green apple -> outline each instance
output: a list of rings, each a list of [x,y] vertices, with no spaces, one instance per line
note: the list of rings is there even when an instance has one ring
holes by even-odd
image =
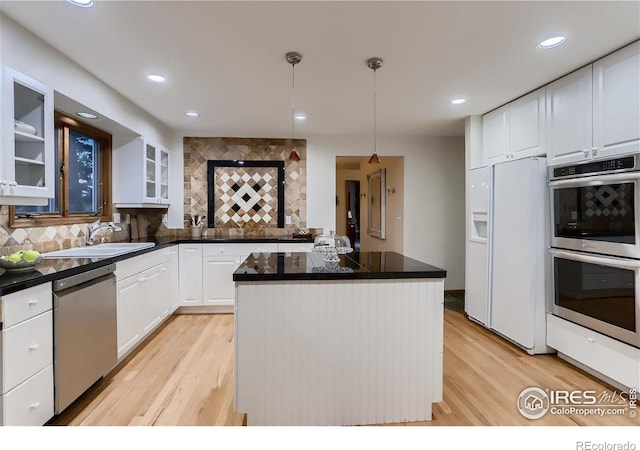
[[[39,251],[29,250],[28,251],[24,251],[23,255],[22,253],[22,258],[28,261],[33,261],[39,257],[40,255]]]
[[[13,262],[17,262],[21,260],[22,259],[23,251],[19,251],[14,253],[13,253],[5,257],[5,259]]]

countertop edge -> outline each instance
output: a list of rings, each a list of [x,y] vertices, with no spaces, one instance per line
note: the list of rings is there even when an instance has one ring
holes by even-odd
[[[250,282],[263,281],[267,282],[288,281],[312,281],[333,280],[337,281],[344,280],[382,280],[405,279],[442,279],[446,278],[446,271],[435,271],[431,272],[401,272],[373,273],[316,273],[294,274],[268,274],[264,275],[250,274],[233,274],[233,280],[240,282]]]
[[[276,237],[264,238],[211,238],[191,239],[187,237],[170,237],[164,238],[159,238],[136,239],[120,242],[153,242],[155,246],[108,258],[94,259],[86,264],[67,269],[18,282],[7,286],[0,286],[0,296],[11,294],[28,288],[77,274],[134,257],[179,244],[213,244],[238,243],[313,243],[313,238],[290,238],[286,237],[280,238]]]

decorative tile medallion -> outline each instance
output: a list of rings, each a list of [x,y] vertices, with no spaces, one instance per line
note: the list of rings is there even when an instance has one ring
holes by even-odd
[[[250,227],[282,228],[284,224],[284,161],[252,161],[210,160],[208,164],[208,227],[235,227],[239,228]]]

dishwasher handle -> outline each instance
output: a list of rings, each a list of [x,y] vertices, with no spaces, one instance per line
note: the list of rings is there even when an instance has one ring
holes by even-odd
[[[92,281],[98,278],[114,273],[116,268],[116,264],[109,264],[101,267],[83,272],[63,279],[57,280],[53,282],[53,291],[57,292]]]

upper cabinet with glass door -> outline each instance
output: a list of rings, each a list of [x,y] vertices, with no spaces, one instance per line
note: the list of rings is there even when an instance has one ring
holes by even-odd
[[[0,161],[0,204],[25,205],[44,205],[55,196],[54,161],[54,142],[53,89],[4,65],[2,72],[2,155]]]
[[[113,152],[114,170],[114,201],[117,208],[136,207],[169,207],[169,151],[156,144],[148,142],[142,137],[136,137],[128,142],[122,143],[115,143]]]

